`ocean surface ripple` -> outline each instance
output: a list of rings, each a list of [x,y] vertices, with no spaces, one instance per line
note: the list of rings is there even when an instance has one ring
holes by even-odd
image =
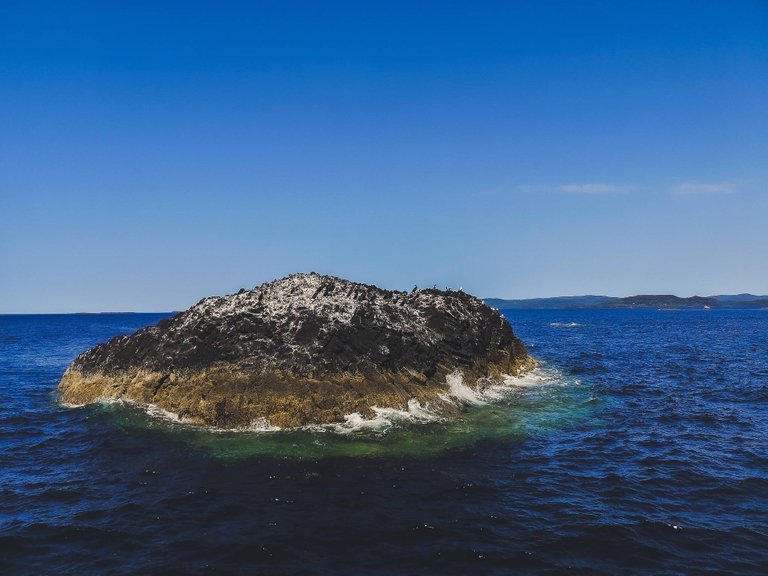
[[[78,353],[114,335],[128,333],[166,316],[159,314],[0,316],[0,574],[557,574],[768,574],[768,312],[761,310],[662,311],[648,310],[507,311],[516,332],[543,365],[535,375],[474,396],[459,388],[465,408],[458,420],[431,419],[426,407],[415,406],[407,413],[382,412],[377,423],[350,418],[344,427],[287,431],[219,432],[191,427],[122,404],[67,408],[56,403],[55,388],[65,367]]]

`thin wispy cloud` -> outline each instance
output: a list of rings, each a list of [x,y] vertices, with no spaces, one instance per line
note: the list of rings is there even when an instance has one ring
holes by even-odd
[[[713,195],[732,194],[737,191],[737,184],[733,182],[724,181],[726,182],[684,182],[677,185],[673,190],[673,194],[678,195]]]
[[[521,185],[517,187],[518,191],[525,193],[563,193],[576,195],[595,196],[602,196],[621,194],[635,190],[634,186],[600,183],[568,183],[570,184],[552,185]]]
[[[571,183],[556,185],[549,184],[529,185],[517,185],[517,191],[525,193],[560,193],[573,195],[594,196],[604,196],[619,195],[634,192],[651,193],[655,191],[663,193],[670,193],[676,196],[716,195],[730,195],[743,191],[748,183],[741,181],[700,181],[687,181],[681,182],[669,188],[665,186],[640,186],[621,184],[614,184],[599,182]]]
[[[600,195],[605,195],[620,194],[628,192],[632,190],[630,186],[599,183],[579,183],[577,184],[568,184],[556,187],[559,191],[571,194]]]

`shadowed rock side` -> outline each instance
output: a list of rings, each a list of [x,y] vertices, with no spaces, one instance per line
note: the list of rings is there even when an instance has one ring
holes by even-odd
[[[446,375],[460,369],[468,385],[482,384],[482,379],[518,373],[534,364],[505,318],[480,300],[462,292],[431,289],[397,292],[317,274],[298,274],[229,296],[205,298],[188,310],[129,336],[118,336],[78,356],[65,373],[59,386],[61,401],[81,405],[101,399],[121,399],[159,407],[196,423],[229,428],[267,421],[274,426],[286,427],[339,422],[349,413],[371,414],[371,406],[405,409],[410,398],[436,406],[447,391]]]

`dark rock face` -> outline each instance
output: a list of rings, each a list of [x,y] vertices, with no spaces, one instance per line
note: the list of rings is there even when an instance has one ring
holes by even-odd
[[[188,310],[132,335],[117,337],[80,355],[66,372],[60,387],[63,401],[82,404],[105,396],[155,404],[199,422],[216,425],[245,425],[256,417],[279,421],[280,426],[339,420],[344,413],[369,409],[373,403],[390,402],[394,408],[411,397],[428,401],[445,387],[445,375],[458,369],[471,379],[517,373],[531,362],[521,341],[515,337],[507,320],[480,300],[462,292],[433,290],[397,292],[317,274],[298,274],[229,296],[206,298]],[[220,396],[223,391],[231,394],[224,397],[225,407],[210,407],[209,396]],[[173,396],[183,394],[183,403]]]

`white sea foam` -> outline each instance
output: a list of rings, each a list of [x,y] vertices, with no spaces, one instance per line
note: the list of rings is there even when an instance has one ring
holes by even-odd
[[[570,327],[568,328],[576,327],[580,327],[583,325],[575,322],[566,323],[560,322],[553,322],[549,324],[549,325],[553,327]]]
[[[70,409],[75,409],[84,407],[87,404],[77,404],[60,401],[59,400],[59,405],[65,408]]]
[[[283,430],[281,427],[272,425],[267,418],[263,417],[252,420],[250,424],[246,426],[233,428],[225,428],[203,425],[195,424],[193,427],[214,433],[270,433],[279,432]]]
[[[257,418],[251,421],[247,426],[232,428],[223,428],[205,425],[202,425],[195,421],[159,407],[153,404],[134,404],[144,410],[149,416],[158,418],[171,423],[183,425],[208,431],[221,433],[226,432],[276,432],[281,430],[280,427],[271,425],[268,419],[264,417]]]
[[[517,376],[511,375],[505,375],[500,379],[479,379],[474,388],[466,384],[460,371],[449,374],[446,379],[449,388],[448,392],[440,396],[443,401],[468,405],[482,405],[503,400],[520,389],[556,384],[562,384],[566,383],[562,374],[555,369],[540,366]]]
[[[462,372],[457,370],[446,376],[447,391],[438,396],[442,402],[455,405],[468,405],[479,406],[499,401],[508,397],[517,389],[549,384],[555,381],[556,376],[541,371],[538,368],[519,376],[508,375],[499,380],[489,379],[480,379],[474,387],[465,383]],[[319,431],[328,431],[347,434],[362,431],[370,431],[385,432],[394,426],[404,423],[424,423],[444,421],[445,417],[441,416],[439,407],[425,406],[415,399],[411,399],[406,410],[391,408],[371,407],[374,417],[366,418],[359,413],[346,414],[343,423],[304,427],[308,430]]]
[[[280,427],[271,425],[268,419],[263,417],[252,420],[248,426],[233,428],[222,428],[200,424],[193,419],[185,417],[171,411],[166,410],[154,404],[147,404],[138,402],[125,398],[99,398],[96,403],[105,405],[129,406],[142,410],[150,417],[170,423],[213,432],[276,432],[281,430]],[[79,408],[85,404],[75,405],[62,403],[62,406],[69,408]]]
[[[97,399],[97,404],[106,405],[129,406],[142,410],[149,416],[168,422],[192,425],[194,421],[162,408],[156,405],[142,403],[126,398],[109,398],[104,397]]]
[[[263,417],[253,420],[245,430],[252,432],[276,432],[282,429],[278,426],[271,425],[268,419]]]
[[[431,410],[429,406],[423,406],[417,399],[410,399],[406,410],[373,406],[370,408],[374,413],[373,418],[364,418],[359,412],[346,415],[343,423],[307,428],[315,430],[319,428],[340,433],[347,433],[365,430],[385,431],[398,423],[410,422],[425,423],[443,420],[440,415]]]
[[[449,388],[448,392],[440,395],[440,398],[448,402],[478,405],[486,403],[486,400],[481,392],[480,387],[473,389],[464,383],[463,374],[461,371],[455,371],[445,377]]]
[[[537,369],[527,372],[519,376],[512,376],[508,375],[504,377],[504,383],[506,388],[525,388],[552,384],[556,382],[563,382],[563,378],[561,374],[553,369],[537,368]]]
[[[143,409],[149,416],[164,420],[169,422],[181,424],[194,424],[194,421],[187,418],[183,417],[176,413],[164,409],[153,404],[133,404]]]

